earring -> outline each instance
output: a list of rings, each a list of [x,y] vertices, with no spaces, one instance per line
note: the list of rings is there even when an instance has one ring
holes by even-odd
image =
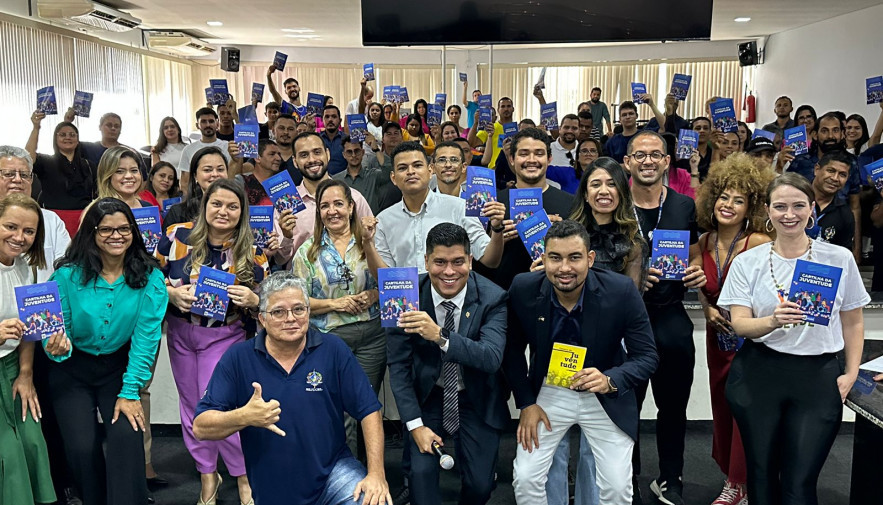
[[[747,233],[750,223],[750,218],[746,218],[745,220],[745,224],[744,228],[743,233]]]
[[[766,221],[765,228],[768,234],[769,233],[773,232],[773,226],[770,219],[768,218]]]
[[[812,223],[810,226],[809,223],[806,227],[806,229],[811,229],[815,227],[815,218],[812,216],[811,215],[809,219],[810,219]]]

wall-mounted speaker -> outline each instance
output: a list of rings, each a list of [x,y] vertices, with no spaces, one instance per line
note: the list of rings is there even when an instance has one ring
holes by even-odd
[[[220,66],[222,70],[233,72],[238,72],[240,68],[240,49],[233,47],[221,47],[221,57]]]
[[[738,57],[741,66],[749,66],[756,65],[760,63],[759,55],[756,41],[751,41],[747,42],[741,43],[738,46]]]

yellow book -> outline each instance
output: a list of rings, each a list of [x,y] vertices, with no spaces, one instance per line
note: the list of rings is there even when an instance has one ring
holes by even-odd
[[[553,346],[550,359],[549,367],[545,382],[548,385],[557,386],[567,388],[571,387],[573,374],[582,369],[588,348],[555,342]]]

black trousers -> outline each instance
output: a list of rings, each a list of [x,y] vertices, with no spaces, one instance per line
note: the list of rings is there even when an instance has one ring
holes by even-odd
[[[842,406],[836,380],[841,373],[840,365],[834,354],[807,356],[790,355],[775,351],[762,344],[746,341],[732,363],[727,383],[726,396],[741,433],[746,454],[748,499],[751,505],[818,505],[816,489],[819,475],[836,437],[841,422]]]
[[[59,423],[66,455],[75,481],[81,492],[84,505],[144,505],[148,502],[144,465],[143,432],[133,430],[127,418],[122,413],[116,423],[111,424],[118,395],[122,387],[122,377],[128,363],[129,346],[125,346],[110,355],[96,356],[75,350],[67,361],[49,366],[48,378],[51,398]],[[96,409],[100,412],[103,424],[97,422]],[[106,455],[102,448],[102,440],[106,441]]]
[[[660,307],[648,305],[647,309],[659,357],[659,365],[650,380],[655,402],[658,410],[656,422],[656,434],[660,479],[671,482],[676,480],[683,475],[686,426],[687,417],[686,412],[693,380],[695,360],[695,348],[693,340],[693,325],[682,303],[676,303]],[[641,473],[639,440],[636,439],[635,448],[633,452],[633,471],[636,476]],[[647,383],[635,388],[639,414],[647,394]]]
[[[454,470],[459,472],[462,484],[458,504],[463,505],[482,505],[487,503],[495,486],[494,477],[498,455],[500,431],[486,424],[470,401],[464,391],[459,394],[459,410],[460,426],[458,432],[451,438],[443,429],[443,389],[436,386],[422,407],[421,417],[423,424],[440,436],[448,440],[454,438],[456,445]],[[410,442],[411,472],[409,485],[412,505],[440,505],[442,501],[439,486],[439,458],[434,454],[425,454],[420,452],[416,443]],[[446,452],[451,453],[449,447]]]
[[[42,348],[38,347],[34,354],[34,372],[33,381],[39,399],[42,399],[41,406],[42,419],[40,423],[48,451],[51,474],[56,494],[60,499],[65,496],[64,489],[75,487],[67,461],[57,418],[51,399],[48,378],[49,368],[56,365],[46,355]]]

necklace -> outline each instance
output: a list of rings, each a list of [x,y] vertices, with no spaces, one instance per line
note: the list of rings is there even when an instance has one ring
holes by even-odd
[[[773,251],[775,247],[775,241],[773,241],[770,248],[769,259],[770,275],[777,292],[780,302],[783,302],[787,300],[789,292],[785,290],[785,286],[778,282],[775,276],[773,266]],[[812,261],[812,246],[813,240],[808,238],[808,242],[807,249],[804,254],[808,251],[808,261]]]

